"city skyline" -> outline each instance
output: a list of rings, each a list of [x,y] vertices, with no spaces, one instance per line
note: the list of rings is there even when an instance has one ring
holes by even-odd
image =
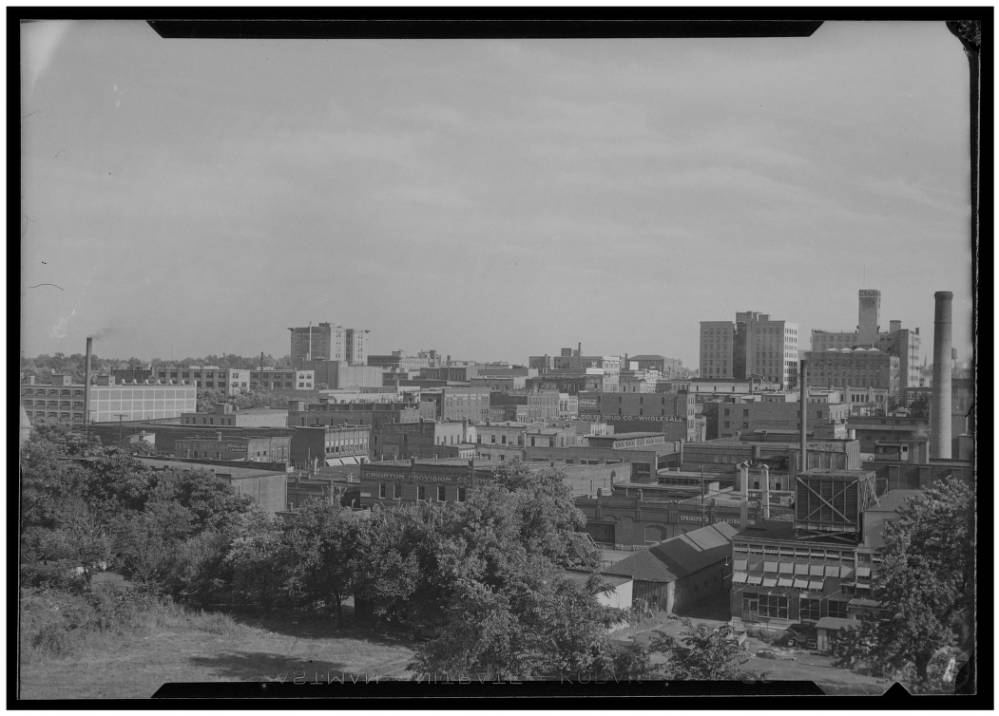
[[[968,241],[967,64],[959,43],[942,23],[827,23],[810,38],[747,40],[594,40],[245,42],[162,40],[143,22],[87,22],[29,25],[23,66],[22,349],[27,355],[82,352],[85,337],[93,334],[98,355],[170,358],[224,353],[285,355],[289,326],[322,321],[370,328],[370,354],[435,348],[458,359],[520,361],[582,341],[586,354],[659,353],[696,368],[700,320],[731,320],[737,311],[756,311],[799,324],[799,351],[809,350],[810,330],[855,330],[858,288],[881,289],[881,327],[896,319],[932,341],[934,290],[954,291],[954,344],[962,361],[971,356],[971,254]]]

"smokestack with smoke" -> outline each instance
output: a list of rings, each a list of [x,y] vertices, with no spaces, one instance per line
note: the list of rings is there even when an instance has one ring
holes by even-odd
[[[949,291],[939,291],[934,294],[935,300],[935,309],[933,351],[933,371],[930,419],[931,441],[930,446],[932,458],[951,459],[951,389],[952,372],[951,367],[951,318],[953,293]]]

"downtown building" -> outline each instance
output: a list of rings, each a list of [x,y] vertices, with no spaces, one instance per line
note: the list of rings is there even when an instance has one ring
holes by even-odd
[[[872,289],[860,289],[858,299],[858,325],[856,331],[837,331],[813,330],[811,334],[811,348],[813,353],[824,353],[828,351],[859,348],[873,348],[899,358],[899,389],[921,386],[920,365],[920,355],[921,339],[918,328],[906,329],[899,320],[891,320],[887,331],[882,331],[879,322],[881,302],[880,290]]]
[[[370,330],[359,328],[349,328],[324,322],[315,326],[297,327],[290,328],[290,354],[293,367],[299,368],[315,361],[342,361],[352,365],[365,365],[367,360],[367,336]]]
[[[787,321],[771,319],[769,314],[750,312],[737,312],[735,322],[721,321],[701,321],[700,326],[700,379],[750,380],[770,381],[778,384],[784,389],[795,387],[797,380],[798,345],[798,325]]]

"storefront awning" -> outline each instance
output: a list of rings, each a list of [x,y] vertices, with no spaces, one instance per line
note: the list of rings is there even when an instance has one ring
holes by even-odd
[[[758,585],[762,583],[762,575],[754,575],[750,574],[747,578],[747,583],[752,584]]]
[[[732,576],[732,580],[733,584],[743,584],[747,582],[747,574],[743,572],[734,572]]]
[[[817,591],[821,591],[823,587],[823,580],[809,580],[808,587],[810,590]]]
[[[777,586],[777,578],[765,577],[763,579],[762,586],[767,587],[773,587]]]
[[[793,581],[793,587],[797,589],[808,589],[809,584],[808,580],[799,578],[795,578]]]
[[[783,576],[778,579],[778,586],[783,587],[792,587],[794,580],[789,577],[783,577]]]

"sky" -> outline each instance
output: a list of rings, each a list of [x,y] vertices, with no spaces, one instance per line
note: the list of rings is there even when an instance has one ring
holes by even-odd
[[[827,23],[810,38],[712,39],[275,41],[164,40],[139,21],[38,22],[22,28],[21,347],[24,355],[82,352],[89,334],[99,356],[175,359],[221,353],[286,355],[290,328],[322,321],[369,329],[369,353],[434,348],[457,359],[520,361],[582,342],[584,354],[660,353],[697,367],[699,320],[733,320],[737,311],[755,310],[799,324],[803,351],[811,329],[855,330],[859,288],[881,289],[883,329],[892,318],[922,330],[924,353],[932,359],[933,292],[954,291],[954,344],[963,360],[971,352],[972,258],[969,239],[968,68],[960,43],[941,23]]]

